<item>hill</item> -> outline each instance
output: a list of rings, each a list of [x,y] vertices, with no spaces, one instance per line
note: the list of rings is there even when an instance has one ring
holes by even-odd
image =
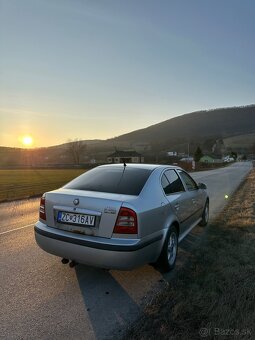
[[[231,136],[242,135],[255,132],[255,105],[250,105],[250,106],[226,108],[222,108],[211,110],[200,111],[182,115],[151,126],[147,128],[138,130],[133,132],[122,135],[111,140],[118,142],[124,141],[134,143],[160,143],[173,142],[180,139],[190,139],[193,137],[197,138],[198,137],[203,139],[213,137],[225,138]]]
[[[220,156],[231,151],[235,151],[239,153],[251,154],[254,153],[254,147],[250,136],[255,133],[255,105],[248,106],[227,108],[220,108],[212,110],[207,110],[189,113],[162,122],[143,129],[137,130],[105,141],[103,145],[104,149],[110,148],[125,149],[133,149],[144,154],[146,156],[150,156],[149,160],[155,159],[155,154],[157,160],[164,157],[168,151],[174,151],[185,154],[193,154],[199,144],[204,153],[212,153],[212,149],[215,156]],[[234,138],[238,136],[242,136],[242,143],[232,143],[233,139],[229,140],[228,138]],[[98,147],[102,148],[102,144],[98,144]],[[249,134],[249,138],[244,137]],[[226,144],[223,143],[227,140]]]
[[[148,162],[158,161],[165,156],[167,151],[176,151],[180,153],[188,153],[193,154],[198,145],[202,148],[203,152],[209,153],[213,150],[215,154],[219,156],[232,150],[241,153],[251,154],[254,153],[255,117],[255,105],[241,107],[223,108],[194,112],[173,118],[160,123],[107,140],[83,140],[78,151],[79,155],[79,161],[77,161],[77,153],[74,149],[75,141],[46,148],[28,149],[0,147],[0,166],[30,165],[42,165],[49,166],[59,164],[63,166],[73,164],[95,162],[105,162],[107,155],[117,149],[122,150],[129,149],[133,149],[143,154]]]

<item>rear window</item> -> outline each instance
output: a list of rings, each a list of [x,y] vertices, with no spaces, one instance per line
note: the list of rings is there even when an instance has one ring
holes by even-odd
[[[99,167],[91,170],[83,174],[67,184],[63,188],[69,189],[84,190],[102,192],[122,194],[130,195],[134,195],[138,196],[144,186],[152,171],[147,169],[134,168],[127,166],[125,167]]]

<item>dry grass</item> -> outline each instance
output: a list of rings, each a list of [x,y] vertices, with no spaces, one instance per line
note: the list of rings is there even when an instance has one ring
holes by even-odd
[[[0,202],[7,201],[35,196],[40,195],[47,191],[56,189],[60,187],[85,171],[84,169],[57,169],[59,170],[51,169],[27,169],[23,170],[0,170]]]
[[[211,339],[217,338],[224,339],[231,339],[236,338],[255,339],[255,203],[255,171],[253,170],[245,181],[241,185],[229,204],[213,224],[208,227],[188,264],[176,272],[176,276],[169,284],[168,288],[157,296],[151,305],[147,306],[142,317],[129,330],[124,339],[180,339],[185,340],[206,338]]]

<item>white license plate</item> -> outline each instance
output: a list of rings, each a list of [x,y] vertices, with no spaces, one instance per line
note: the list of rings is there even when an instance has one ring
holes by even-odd
[[[58,214],[57,221],[61,223],[72,224],[79,225],[94,226],[95,224],[95,216],[91,215],[81,214],[65,212],[58,212]]]

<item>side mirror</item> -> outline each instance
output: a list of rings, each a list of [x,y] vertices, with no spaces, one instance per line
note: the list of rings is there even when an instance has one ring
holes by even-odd
[[[203,183],[198,183],[198,188],[201,189],[206,190],[207,188],[207,186]]]

